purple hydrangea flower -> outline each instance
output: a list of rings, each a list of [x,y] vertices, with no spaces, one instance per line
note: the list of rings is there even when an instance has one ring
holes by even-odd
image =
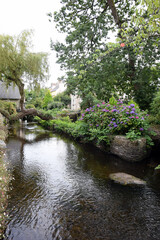
[[[145,129],[141,128],[140,127],[140,131],[143,131]]]
[[[130,104],[131,108],[132,107],[136,106],[134,104]]]

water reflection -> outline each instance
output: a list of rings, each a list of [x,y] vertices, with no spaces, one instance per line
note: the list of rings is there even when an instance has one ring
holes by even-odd
[[[11,137],[8,142],[7,162],[15,180],[12,181],[13,188],[10,192],[9,207],[10,220],[6,232],[6,239],[11,240],[57,240],[98,240],[102,239],[107,240],[142,240],[159,239],[160,233],[160,195],[156,182],[150,180],[153,169],[146,167],[146,162],[135,164],[124,163],[120,159],[103,153],[95,149],[88,145],[82,146],[70,140],[58,135],[52,135],[34,125],[24,125],[21,130],[17,130],[17,137]],[[108,173],[122,171],[133,174],[138,177],[149,180],[154,183],[154,189],[150,186],[143,188],[132,188],[119,186],[112,183],[108,180]],[[157,175],[155,179],[160,179]]]

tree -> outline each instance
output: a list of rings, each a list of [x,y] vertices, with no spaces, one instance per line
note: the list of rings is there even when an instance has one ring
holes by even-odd
[[[48,54],[46,53],[38,53],[30,52],[31,44],[31,31],[23,31],[19,36],[0,35],[0,79],[8,85],[12,82],[18,86],[21,97],[20,102],[21,109],[23,112],[24,102],[24,84],[28,82],[30,84],[36,84],[40,82],[44,81],[48,79],[48,58],[47,60]]]
[[[123,27],[127,29],[123,33],[124,38],[128,40],[128,43],[132,46],[136,46],[135,51],[139,54],[141,54],[144,46],[147,39],[150,38],[155,41],[152,43],[158,46],[159,45],[160,35],[160,1],[158,0],[139,0],[140,7],[136,9],[135,13],[132,16],[131,21],[134,25],[134,29],[126,23],[124,23]],[[134,30],[136,27],[136,33]],[[135,33],[137,34],[132,34]]]
[[[135,52],[135,48],[138,48],[137,43],[131,44],[127,41],[133,38],[134,35],[138,36],[141,29],[134,23],[132,16],[140,7],[140,1],[128,0],[116,1],[110,0],[74,0],[62,0],[61,2],[63,5],[59,12],[54,12],[54,20],[57,24],[58,30],[67,34],[65,43],[52,43],[51,47],[57,52],[58,60],[57,62],[61,64],[61,67],[67,70],[67,76],[66,81],[71,92],[78,92],[82,97],[91,92],[101,98],[109,98],[108,94],[112,94],[114,92],[121,92],[134,97],[139,100],[141,96],[141,86],[144,86],[143,81],[149,85],[153,85],[152,92],[156,90],[158,75],[157,73],[152,78],[153,67],[156,72],[158,68],[157,60],[159,57],[159,49],[153,42],[158,41],[157,36],[151,37],[147,35],[141,49],[141,56]],[[110,32],[111,31],[117,32],[119,44],[110,46],[107,43]],[[142,81],[139,81],[140,76],[148,76],[140,73],[150,72],[147,79],[144,77]],[[133,30],[130,33],[131,38],[126,37],[125,33],[129,28]],[[143,12],[146,21],[148,20],[149,16],[147,10]],[[140,100],[139,103],[142,102],[141,107],[149,105]],[[150,94],[150,90],[148,88],[148,94]],[[121,47],[119,43],[123,43]]]
[[[50,90],[47,90],[43,100],[43,108],[47,108],[48,104],[52,102],[53,100]]]
[[[30,89],[30,88],[29,86],[26,90],[25,88],[25,107],[27,106],[28,109],[28,106],[33,105],[37,110],[37,108],[39,109],[43,109],[43,100],[45,95],[48,90],[49,89],[43,88],[42,88],[39,86],[35,87],[37,88]]]
[[[58,102],[60,102],[66,107],[71,104],[71,100],[70,93],[69,95],[66,89],[65,91],[56,95],[53,99],[53,101]]]

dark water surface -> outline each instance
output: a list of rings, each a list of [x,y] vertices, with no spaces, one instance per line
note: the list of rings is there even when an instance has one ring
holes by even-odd
[[[47,132],[32,124],[23,124],[23,128],[17,132],[17,136],[11,136],[8,141],[8,150],[6,156],[6,160],[13,175],[12,188],[9,193],[9,202],[8,209],[10,218],[6,232],[6,239],[11,240],[116,240],[145,240],[160,239],[160,173],[154,171],[154,159],[150,159],[151,163],[149,164],[145,161],[141,163],[126,163],[115,157],[106,154],[88,145],[81,145],[67,138]],[[147,181],[148,185],[143,188],[120,186],[111,182],[108,178],[109,173],[123,171],[141,178]]]

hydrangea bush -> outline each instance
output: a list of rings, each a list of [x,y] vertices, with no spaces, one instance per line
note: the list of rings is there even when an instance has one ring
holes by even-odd
[[[90,107],[83,111],[79,120],[84,122],[88,124],[88,131],[90,135],[91,140],[97,139],[99,143],[103,141],[108,143],[108,135],[126,135],[126,137],[132,140],[137,139],[141,137],[146,137],[149,144],[152,144],[148,129],[149,128],[148,117],[148,113],[139,109],[138,105],[133,102],[127,103],[129,104],[124,104],[120,98],[117,102],[113,97],[108,103],[103,102],[94,106]]]

